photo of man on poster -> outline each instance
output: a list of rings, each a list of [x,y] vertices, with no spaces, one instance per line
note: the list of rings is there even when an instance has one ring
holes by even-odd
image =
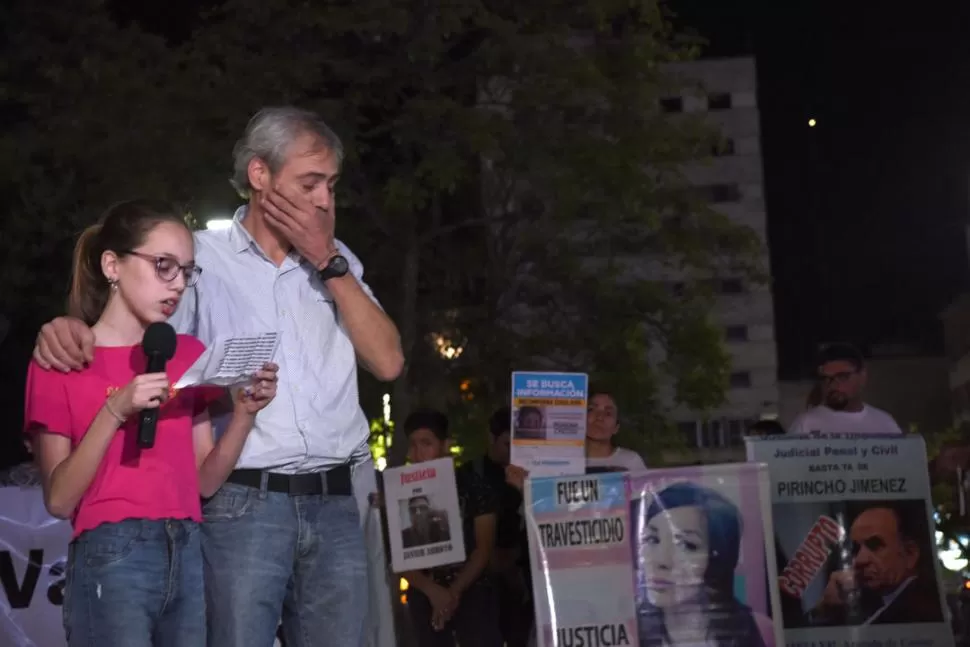
[[[402,541],[404,549],[449,541],[451,538],[447,513],[443,510],[433,509],[429,496],[420,495],[409,498],[402,508]]]
[[[934,554],[923,500],[882,502],[874,501],[848,503],[846,551],[834,551],[842,566],[831,570],[820,602],[809,612],[810,624],[818,626],[931,623],[943,622],[943,616],[933,563]]]

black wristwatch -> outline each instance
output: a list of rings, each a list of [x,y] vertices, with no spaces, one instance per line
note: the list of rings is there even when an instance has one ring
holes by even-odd
[[[320,270],[318,274],[321,281],[325,282],[330,279],[343,277],[349,272],[349,264],[347,260],[344,256],[338,254],[332,257],[324,268]]]

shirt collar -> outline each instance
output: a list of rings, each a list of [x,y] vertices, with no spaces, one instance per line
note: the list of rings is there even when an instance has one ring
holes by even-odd
[[[247,206],[243,205],[238,208],[233,217],[233,221],[230,228],[229,237],[232,248],[236,253],[241,253],[247,250],[253,245],[254,241],[251,235],[242,224],[247,214]]]

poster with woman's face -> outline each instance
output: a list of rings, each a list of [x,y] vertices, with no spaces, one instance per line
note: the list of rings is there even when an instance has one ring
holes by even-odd
[[[770,508],[766,505],[769,494],[764,469],[754,464],[687,468],[659,471],[630,477],[630,529],[638,626],[641,646],[729,646],[774,647],[781,644],[772,619],[777,615],[769,582],[773,580],[774,565],[766,557],[767,518]]]

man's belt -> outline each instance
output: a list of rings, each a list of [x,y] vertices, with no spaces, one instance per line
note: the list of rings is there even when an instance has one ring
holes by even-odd
[[[350,465],[345,464],[323,471],[298,474],[284,474],[255,469],[237,469],[230,473],[227,482],[261,489],[264,473],[266,477],[266,487],[268,491],[293,495],[322,495],[349,496],[353,494],[351,469]]]

